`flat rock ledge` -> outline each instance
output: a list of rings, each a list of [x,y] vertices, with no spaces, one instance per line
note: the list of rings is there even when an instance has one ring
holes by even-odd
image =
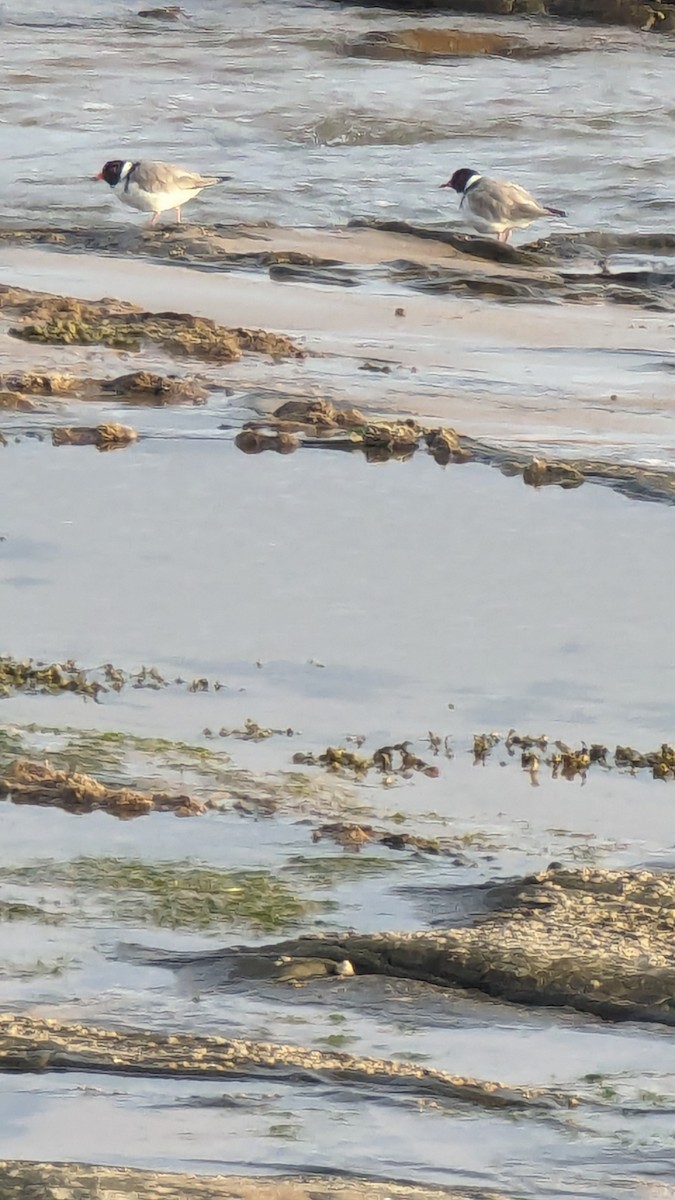
[[[308,974],[304,964],[334,964],[334,974],[378,975],[478,990],[500,1000],[535,1006],[568,1007],[609,1020],[628,1020],[675,1025],[675,871],[568,869],[555,864],[538,874],[472,888],[428,890],[431,919],[442,928],[412,933],[387,933],[308,936],[250,950],[244,947],[191,958],[222,972],[223,982],[266,979],[301,983]],[[179,966],[179,960],[164,956],[165,966]]]
[[[339,1200],[466,1200],[468,1193],[463,1190],[447,1189],[423,1185],[406,1185],[385,1180],[377,1181],[356,1177],[296,1175],[257,1178],[252,1176],[197,1175],[74,1163],[44,1163],[6,1160],[0,1162],[1,1200],[87,1200],[91,1197],[106,1197],[117,1200],[127,1196],[136,1200],[278,1200],[323,1200],[326,1196]],[[503,1200],[496,1192],[471,1189],[470,1200]]]
[[[278,1078],[307,1085],[333,1083],[372,1091],[385,1090],[388,1095],[412,1095],[451,1105],[469,1105],[510,1112],[535,1109],[553,1114],[577,1105],[578,1098],[553,1089],[520,1087],[452,1075],[444,1071],[399,1061],[361,1057],[342,1051],[328,1051],[223,1037],[159,1033],[151,1030],[95,1028],[79,1024],[6,1013],[0,1015],[0,1071],[22,1073],[66,1071],[205,1079],[253,1077]]]
[[[522,16],[527,15],[549,16],[564,20],[587,21],[600,24],[628,26],[661,33],[672,33],[675,26],[675,6],[670,4],[640,3],[635,0],[359,0],[359,4],[408,12],[426,12],[431,11]]]

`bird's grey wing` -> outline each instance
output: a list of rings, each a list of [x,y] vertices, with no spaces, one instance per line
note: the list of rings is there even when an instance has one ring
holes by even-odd
[[[546,211],[528,191],[519,185],[509,181],[495,180],[490,181],[494,194],[501,198],[503,211],[516,218],[524,218],[543,214]]]
[[[503,222],[510,214],[510,208],[501,190],[493,180],[481,179],[475,186],[469,189],[464,198],[472,214],[481,221],[490,224]]]
[[[161,162],[141,162],[136,163],[129,177],[141,188],[147,192],[160,192],[180,190],[193,190],[217,181],[210,178],[205,178],[198,174],[190,172],[178,166]]]

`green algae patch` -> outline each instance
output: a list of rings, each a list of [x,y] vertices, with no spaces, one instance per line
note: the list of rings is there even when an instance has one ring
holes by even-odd
[[[61,976],[71,967],[72,963],[70,959],[63,957],[45,961],[41,959],[19,963],[3,962],[0,966],[0,978],[17,981],[25,981],[52,976]]]
[[[76,815],[101,808],[117,818],[131,818],[155,811],[170,811],[183,818],[209,810],[258,818],[284,812],[326,819],[342,813],[370,813],[370,808],[358,800],[355,791],[340,781],[297,772],[259,773],[236,765],[222,749],[160,737],[140,736],[121,731],[101,731],[32,724],[18,728],[0,726],[0,788],[14,802],[57,806]]]
[[[389,858],[363,854],[338,854],[316,856],[294,855],[283,868],[283,873],[297,876],[307,884],[319,888],[332,888],[342,883],[357,882],[362,879],[376,877],[387,874],[396,869],[396,863]]]
[[[282,357],[304,357],[304,351],[286,335],[242,328],[228,329],[209,319],[174,312],[150,313],[128,303],[108,299],[90,302],[0,285],[0,311],[3,316],[18,316],[22,323],[8,330],[12,336],[39,344],[76,345],[105,345],[117,350],[138,352],[146,341],[159,345],[170,354],[198,358],[219,363],[239,361],[243,353],[259,353]]]
[[[0,900],[0,921],[12,922],[17,921],[30,921],[42,924],[53,925],[62,923],[65,918],[63,914],[58,912],[51,912],[44,908],[36,905],[17,901]]]
[[[18,742],[19,750],[27,757],[31,757],[30,743],[26,740],[29,735],[53,735],[48,754],[50,765],[71,773],[92,773],[99,779],[122,786],[129,781],[130,773],[137,779],[139,772],[154,774],[160,769],[182,774],[187,771],[208,780],[224,782],[231,777],[234,770],[230,756],[222,751],[167,738],[140,736],[121,731],[100,731],[36,726],[26,726],[24,739],[17,738],[8,744],[7,751]],[[45,757],[44,748],[37,751],[41,760]]]
[[[230,926],[265,932],[291,928],[314,913],[332,908],[331,902],[304,901],[285,883],[266,871],[222,870],[186,862],[151,862],[105,857],[82,857],[63,862],[44,860],[22,867],[0,869],[0,880],[18,884],[65,887],[74,894],[83,893],[104,899],[107,910],[118,920],[138,925],[206,931]]]

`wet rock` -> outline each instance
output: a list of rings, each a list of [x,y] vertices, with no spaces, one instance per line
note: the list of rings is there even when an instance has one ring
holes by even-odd
[[[585,481],[582,472],[572,465],[561,461],[545,460],[534,458],[523,471],[522,477],[524,482],[530,486],[537,487],[555,485],[565,488],[577,488]]]
[[[272,280],[307,283],[317,283],[323,286],[352,287],[358,286],[362,281],[358,271],[342,266],[333,267],[310,265],[305,266],[282,262],[274,262],[269,267],[269,275]]]
[[[547,8],[550,15],[596,22],[604,24],[614,24],[649,29],[654,25],[656,20],[662,20],[658,6],[636,3],[632,0],[547,0]]]
[[[553,866],[544,872],[499,883],[477,886],[475,894],[490,893],[490,905],[476,917],[467,917],[467,926],[407,934],[389,933],[310,936],[265,947],[268,954],[310,956],[348,958],[358,975],[372,974],[472,988],[510,1002],[551,1007],[568,1007],[609,1020],[634,1020],[675,1025],[675,873],[671,871],[576,869]]]
[[[3,1185],[3,1200],[85,1200],[90,1197],[99,1197],[103,1200],[333,1200],[382,1200],[386,1197],[396,1200],[466,1200],[466,1193],[422,1184],[399,1184],[389,1180],[374,1181],[351,1175],[333,1177],[324,1173],[314,1176],[305,1173],[274,1177],[202,1175],[74,1163],[60,1164],[6,1160],[0,1162]],[[485,1200],[508,1200],[491,1191]],[[33,1054],[48,1059],[48,1051],[37,1051]],[[17,1062],[26,1056],[18,1055]]]
[[[0,387],[12,392],[42,395],[70,395],[77,389],[77,380],[71,376],[54,372],[43,373],[30,371],[22,371],[7,374],[0,376]]]
[[[446,838],[427,838],[418,835],[360,824],[345,822],[333,822],[317,827],[312,834],[312,840],[317,843],[326,837],[346,849],[358,851],[365,845],[376,844],[395,851],[405,851],[410,850],[427,855],[452,857],[455,862],[461,857],[464,866],[469,862],[461,853],[458,843]]]
[[[366,425],[366,418],[357,409],[336,409],[329,401],[316,398],[308,400],[287,401],[273,412],[274,421],[321,429],[331,429],[352,428]]]
[[[52,430],[52,442],[54,446],[87,446],[92,445],[101,451],[122,448],[131,444],[138,439],[138,433],[131,427],[115,423],[106,423],[93,427],[57,427]]]
[[[334,427],[337,423],[335,407],[329,402],[319,399],[312,399],[307,401],[288,401],[275,410],[273,415],[276,420],[285,422],[289,421],[305,425]]]
[[[137,14],[140,18],[150,19],[162,21],[176,21],[187,15],[181,7],[173,4],[168,6],[158,7],[139,10]]]
[[[113,300],[88,302],[0,285],[0,311],[4,314],[18,314],[25,323],[9,331],[13,336],[37,343],[75,345],[104,344],[116,349],[138,351],[145,341],[158,343],[170,354],[192,356],[223,363],[239,360],[243,352],[266,353],[274,356],[302,358],[306,353],[285,335],[241,328],[228,329],[210,320],[185,313],[166,312],[156,313],[145,312],[137,306]]]
[[[0,391],[0,410],[20,411],[27,412],[33,411],[38,407],[33,399],[17,391]]]
[[[537,45],[493,32],[482,32],[457,29],[442,29],[421,27],[384,31],[371,31],[345,44],[345,53],[352,57],[366,57],[390,61],[483,56],[518,57],[532,57],[543,54],[561,53],[561,48],[555,46]],[[532,0],[533,8],[538,11],[544,8],[542,0]]]
[[[469,450],[461,446],[458,436],[454,430],[447,428],[429,430],[425,435],[424,440],[434,460],[441,465],[445,465],[451,462],[460,463],[471,461],[472,456]]]
[[[192,379],[187,378],[183,379],[173,376],[163,376],[147,371],[137,371],[102,382],[101,387],[102,392],[110,392],[125,399],[129,403],[135,403],[161,405],[187,402],[195,404],[204,403],[208,397],[208,390]]]
[[[271,451],[281,454],[291,454],[300,447],[300,440],[291,433],[282,431],[270,433],[255,429],[243,429],[235,438],[235,447],[247,454],[256,454]]]
[[[454,249],[463,254],[496,262],[527,265],[548,265],[550,260],[543,255],[532,252],[529,248],[518,248],[494,239],[457,233],[438,226],[424,226],[401,220],[382,220],[378,218],[354,218],[348,222],[348,228],[368,228],[400,234],[424,240],[437,241]],[[543,243],[539,249],[544,249]]]
[[[25,804],[59,808],[72,813],[89,813],[101,810],[122,819],[129,819],[155,811],[170,811],[179,816],[197,815],[206,811],[206,805],[192,797],[185,795],[155,794],[145,793],[127,788],[110,788],[86,774],[53,770],[49,765],[18,759],[9,765],[0,779],[0,797],[8,797],[16,804]]]
[[[7,1013],[0,1015],[0,1069],[18,1070],[24,1056],[46,1051],[48,1069],[93,1073],[99,1072],[182,1078],[220,1079],[245,1075],[258,1076],[263,1072],[281,1080],[290,1078],[306,1087],[339,1081],[340,1086],[381,1091],[388,1095],[420,1094],[442,1098],[444,1102],[502,1111],[567,1109],[568,1096],[552,1089],[519,1087],[458,1076],[415,1063],[362,1057],[338,1050],[329,1051],[222,1037],[159,1033],[148,1029],[107,1029]],[[333,961],[336,979],[347,974],[346,961],[358,972],[356,965],[332,940],[307,939],[308,950],[303,955],[300,942],[295,955],[286,957],[287,962],[303,959]],[[248,958],[260,962],[267,957],[273,972],[285,955],[265,953],[239,955],[225,951],[229,963]],[[369,1194],[360,1185],[354,1200]],[[166,965],[152,955],[154,965]],[[410,1197],[410,1184],[405,1187],[406,1196]]]
[[[645,30],[657,29],[667,21],[672,5],[637,3],[633,0],[390,0],[383,6],[379,0],[363,0],[366,6],[383,7],[405,12],[425,12],[436,11],[503,15],[538,14],[604,24],[624,25]]]
[[[494,33],[482,33],[460,30],[442,30],[422,27],[389,31],[371,31],[347,43],[345,49],[348,56],[375,58],[388,60],[485,55],[508,55],[516,44],[513,39]]]

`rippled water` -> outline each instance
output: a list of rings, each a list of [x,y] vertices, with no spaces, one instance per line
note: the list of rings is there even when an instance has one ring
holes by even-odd
[[[7,3],[0,8],[5,74],[0,110],[5,165],[1,198],[4,216],[22,222],[100,222],[114,203],[103,187],[89,181],[105,159],[127,154],[176,160],[203,170],[228,170],[236,179],[224,192],[199,199],[190,211],[204,219],[265,220],[286,224],[343,222],[356,215],[385,213],[428,221],[457,221],[456,198],[437,190],[451,169],[467,162],[491,174],[511,176],[568,210],[570,226],[623,230],[671,228],[673,217],[671,126],[675,103],[671,41],[638,31],[578,29],[533,20],[518,23],[518,34],[577,52],[527,59],[464,58],[434,62],[386,62],[346,56],[345,44],[366,32],[418,25],[514,32],[513,20],[391,14],[377,9],[342,8],[331,4],[230,3],[196,0],[188,5],[190,17],[175,23],[141,21],[127,4],[62,0],[57,9],[28,0],[18,11]]]

